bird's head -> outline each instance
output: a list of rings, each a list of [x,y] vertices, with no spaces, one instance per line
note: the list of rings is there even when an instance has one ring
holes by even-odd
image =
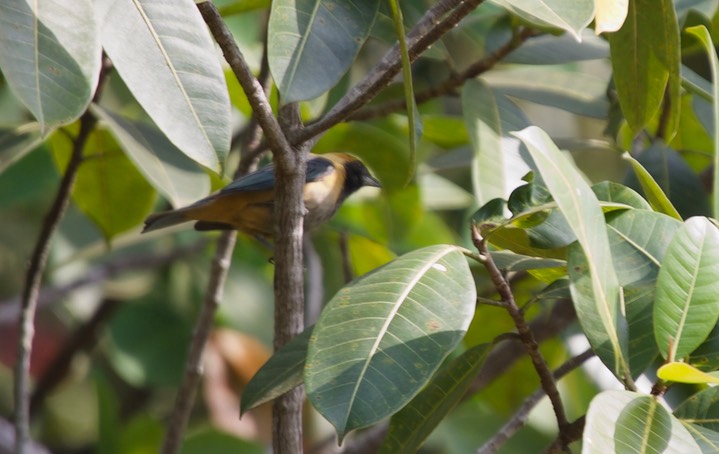
[[[345,173],[345,180],[342,192],[342,199],[344,199],[364,186],[381,187],[380,182],[372,176],[366,166],[360,160],[353,156],[342,153],[334,153],[333,159],[335,166],[343,166]]]

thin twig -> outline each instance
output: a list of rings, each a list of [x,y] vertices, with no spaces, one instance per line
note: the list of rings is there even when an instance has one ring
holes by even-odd
[[[290,135],[290,139],[293,144],[299,144],[316,137],[333,126],[346,119],[376,96],[383,89],[388,86],[401,69],[399,46],[395,44],[384,56],[379,63],[332,108],[326,115],[317,121],[295,131]],[[441,0],[429,9],[407,35],[407,43],[410,61],[416,60],[420,54],[455,26],[465,17],[480,5],[485,0]]]
[[[476,62],[460,73],[454,74],[441,83],[415,93],[415,100],[418,105],[432,99],[452,93],[469,79],[476,77],[491,69],[505,57],[532,37],[538,36],[540,32],[529,28],[525,28],[493,52]],[[364,120],[384,116],[390,113],[406,110],[406,102],[402,99],[397,99],[375,106],[364,107],[348,117],[348,120]]]
[[[561,437],[566,429],[568,423],[562,401],[552,374],[538,347],[536,340],[514,299],[511,288],[489,254],[486,244],[474,223],[471,227],[473,243],[480,253],[486,257],[485,265],[490,277],[501,297],[507,304],[507,310],[513,320],[524,345],[530,357],[544,389],[552,404],[556,416]]]
[[[491,454],[497,452],[501,446],[525,424],[531,411],[546,394],[543,388],[540,388],[531,395],[527,397],[519,408],[509,420],[495,433],[493,437],[477,450],[477,454]],[[553,377],[557,380],[561,378],[578,367],[594,355],[593,350],[586,350],[586,351],[568,360],[553,372]]]
[[[75,291],[87,286],[97,285],[104,281],[111,279],[127,271],[136,271],[161,267],[182,258],[196,254],[206,247],[207,240],[203,238],[193,244],[178,247],[167,252],[152,254],[126,256],[117,258],[89,269],[81,276],[74,280],[61,285],[42,287],[39,292],[37,303],[38,310],[44,306],[60,300]],[[20,298],[11,298],[0,302],[0,324],[11,320],[15,320],[19,317],[20,309]]]
[[[37,410],[49,393],[57,387],[67,375],[73,359],[78,352],[91,350],[95,347],[101,329],[115,312],[121,302],[114,299],[104,299],[99,305],[90,319],[84,322],[65,343],[55,358],[45,371],[35,387],[30,402],[31,416],[35,416]]]
[[[18,454],[23,453],[30,449],[29,420],[30,374],[29,374],[34,326],[34,321],[40,288],[50,249],[51,242],[69,205],[70,197],[83,157],[83,152],[86,143],[97,122],[96,118],[88,110],[80,118],[79,132],[73,141],[72,153],[51,208],[44,220],[41,231],[31,257],[22,294],[19,322],[19,333],[15,371],[14,393],[15,401],[15,449]],[[94,100],[99,98],[110,65],[103,63]]]

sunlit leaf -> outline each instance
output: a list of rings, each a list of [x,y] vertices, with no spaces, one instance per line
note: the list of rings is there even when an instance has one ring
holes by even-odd
[[[529,127],[516,134],[524,143],[541,175],[544,182],[575,235],[587,262],[590,284],[572,288],[579,320],[597,354],[602,360],[618,377],[623,378],[627,368],[626,325],[618,308],[619,302],[619,290],[617,278],[613,266],[603,214],[595,195],[576,169],[556,147],[545,133],[537,127]],[[569,268],[572,269],[572,255],[570,250]]]
[[[97,24],[92,0],[82,0],[70,2],[18,0],[0,3],[0,69],[12,89],[40,123],[43,134],[58,126],[71,123],[85,111],[95,91],[101,64],[101,51]]]
[[[685,357],[695,349],[705,340],[716,324],[719,317],[719,301],[716,297],[719,292],[719,231],[715,225],[705,217],[696,217],[688,219],[674,236],[662,261],[662,267],[657,278],[656,301],[654,307],[654,327],[657,344],[663,356],[671,361]]]
[[[593,0],[544,0],[540,2],[532,0],[493,0],[493,2],[506,7],[511,11],[531,21],[539,21],[569,32],[579,41],[581,31],[589,24],[592,19],[594,11],[594,4]]]
[[[663,380],[682,383],[699,384],[706,384],[710,383],[715,384],[719,384],[719,378],[704,372],[696,368],[689,364],[681,362],[671,362],[661,366],[657,371],[657,377]]]
[[[476,301],[476,287],[465,258],[454,246],[438,245],[414,251],[355,281],[338,293],[324,309],[310,339],[305,370],[305,383],[307,394],[314,407],[334,425],[341,441],[350,430],[368,426],[396,412],[416,395],[463,336],[470,322]]]
[[[193,0],[99,0],[97,4],[103,48],[113,62],[114,67],[139,103],[173,144],[198,163],[216,171],[222,166],[230,146],[230,105],[223,72],[208,30]]]
[[[521,177],[528,172],[529,168],[520,156],[518,140],[508,133],[528,126],[528,120],[517,106],[505,97],[494,92],[482,80],[469,80],[462,89],[462,105],[464,117],[474,151],[474,157],[472,163],[472,178],[475,196],[480,205],[496,198],[508,198],[510,193],[522,183]]]
[[[595,32],[597,35],[605,32],[615,32],[621,28],[627,15],[629,0],[595,0]]]

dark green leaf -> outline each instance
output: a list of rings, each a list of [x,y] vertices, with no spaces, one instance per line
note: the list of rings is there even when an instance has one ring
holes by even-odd
[[[430,381],[427,385],[410,403],[391,418],[389,431],[378,452],[388,454],[409,453],[415,453],[430,434],[462,398],[483,364],[489,350],[488,345],[479,345],[469,350],[442,368]]]
[[[0,174],[28,153],[37,147],[41,142],[39,126],[37,123],[31,123],[15,128],[0,128]]]
[[[252,378],[243,391],[241,401],[241,414],[255,407],[271,400],[303,383],[303,374],[309,339],[313,328],[309,327],[277,351],[273,355]]]
[[[236,437],[218,429],[214,428],[204,428],[189,435],[186,439],[179,454],[197,454],[220,453],[251,454],[264,454],[265,450],[262,446]]]
[[[279,88],[282,104],[312,99],[327,91],[337,83],[350,66],[372,27],[380,2],[379,0],[274,0],[272,4],[268,32],[268,53],[270,69]]]
[[[475,285],[465,258],[454,246],[438,245],[414,251],[357,280],[339,292],[324,309],[310,339],[305,370],[305,384],[308,397],[316,409],[336,427],[340,440],[351,430],[368,426],[396,412],[416,395],[463,336],[470,322],[476,301]]]

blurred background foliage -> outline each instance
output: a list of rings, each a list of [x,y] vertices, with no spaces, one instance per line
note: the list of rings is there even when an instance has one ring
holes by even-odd
[[[156,453],[181,375],[190,337],[207,283],[215,233],[199,233],[185,227],[140,236],[141,221],[151,212],[168,208],[173,200],[156,189],[110,125],[112,116],[98,112],[103,121],[91,136],[69,210],[54,241],[40,299],[32,361],[33,395],[33,435],[55,452]],[[592,182],[616,181],[640,188],[620,153],[631,149],[664,190],[683,217],[710,213],[706,187],[712,155],[711,104],[701,94],[711,76],[702,50],[693,39],[681,40],[681,54],[687,76],[700,88],[682,92],[682,110],[675,136],[662,145],[646,146],[651,138],[634,135],[617,108],[608,41],[585,30],[581,43],[554,28],[538,28],[542,35],[527,41],[481,77],[482,87],[502,102],[513,103],[526,122],[544,128]],[[472,180],[473,146],[463,115],[461,90],[419,105],[424,131],[418,146],[417,179],[405,187],[409,164],[407,116],[399,113],[337,125],[320,139],[314,152],[347,151],[360,157],[383,183],[382,191],[364,190],[350,198],[331,221],[313,234],[308,254],[317,254],[320,265],[308,267],[308,274],[321,285],[308,284],[308,323],[346,281],[374,269],[398,255],[432,244],[457,244],[470,248],[468,220],[481,204],[482,181]],[[237,401],[242,388],[272,353],[272,253],[252,239],[240,235],[206,360],[205,377],[183,452],[263,452],[269,438],[269,409],[261,406],[240,420]],[[68,159],[74,124],[56,130],[43,142],[31,117],[4,80],[0,81],[0,416],[12,415],[12,367],[16,347],[17,304],[29,256]],[[526,357],[453,412],[430,438],[423,452],[470,453],[490,437],[540,383]],[[491,2],[481,5],[412,66],[416,92],[433,87],[496,50],[526,20]],[[390,13],[384,4],[369,37],[349,71],[330,92],[301,104],[304,120],[316,119],[367,72],[395,40]],[[223,0],[215,1],[254,71],[259,69],[270,1]],[[528,452],[553,440],[556,429],[550,405],[545,400],[531,415],[529,422],[500,452]],[[589,369],[578,369],[560,382],[570,418],[582,416],[599,388],[608,386]],[[111,71],[98,106],[142,125],[151,121],[117,74]],[[477,312],[463,343],[469,348],[515,329],[502,309],[489,307]],[[227,182],[241,151],[233,149],[220,177],[194,164],[192,181],[175,200],[198,198]],[[681,26],[704,24],[718,37],[717,1],[676,1],[675,5]],[[581,337],[577,325],[540,345],[552,368],[583,349],[568,340]],[[240,131],[252,114],[247,99],[229,70],[224,70],[232,108],[232,131]],[[331,427],[308,408],[306,442],[308,450],[332,434]],[[512,282],[517,301],[529,301],[545,284],[526,273],[518,273]],[[411,26],[434,1],[401,1],[407,28]],[[473,269],[480,295],[497,297],[480,268]],[[373,106],[402,97],[401,84],[395,83],[373,102]],[[540,301],[528,309],[526,318],[546,317],[552,301]],[[507,198],[523,174],[509,178],[498,196]],[[653,132],[658,119],[653,117],[645,129]]]

